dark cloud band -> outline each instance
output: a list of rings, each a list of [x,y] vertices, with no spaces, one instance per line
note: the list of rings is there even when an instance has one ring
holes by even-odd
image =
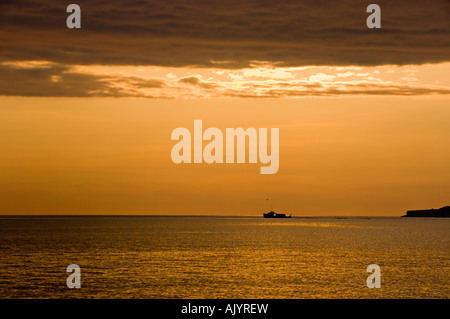
[[[316,65],[363,65],[436,63],[450,60],[450,3],[444,0],[376,1],[382,7],[382,29],[366,28],[366,6],[374,1],[342,0],[338,1],[310,0],[303,1],[295,0],[173,0],[169,1],[149,0],[117,0],[75,1],[82,8],[82,29],[70,29],[66,28],[66,7],[70,2],[47,0],[37,1],[25,0],[4,0],[0,4],[0,61],[35,60],[51,61],[63,64],[82,65],[96,64],[109,65],[218,66],[222,68],[238,68],[250,65],[251,61],[272,61],[287,66]]]

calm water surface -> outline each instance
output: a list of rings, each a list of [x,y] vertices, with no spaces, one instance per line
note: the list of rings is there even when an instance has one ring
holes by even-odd
[[[254,217],[183,217],[153,216],[149,217],[70,217],[50,218],[0,217],[0,298],[290,298],[450,298],[449,274],[450,219],[366,218],[297,218],[277,220]],[[380,289],[370,289],[366,287],[367,266],[374,263],[381,267],[382,283]],[[66,267],[70,264],[78,264],[81,268],[81,289],[68,289]]]

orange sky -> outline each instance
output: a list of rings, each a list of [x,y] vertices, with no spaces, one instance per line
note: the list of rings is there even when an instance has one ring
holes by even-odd
[[[36,2],[17,0],[0,2],[0,167],[0,214],[198,214],[259,215],[271,208],[297,216],[342,215],[401,216],[407,209],[436,208],[450,204],[450,100],[449,2],[442,0],[409,0],[407,6],[397,1],[379,0],[381,28],[370,28],[366,23],[368,1],[341,0],[337,1],[296,0],[274,1],[249,0],[167,1],[79,1],[81,28],[71,29],[66,26],[67,4],[48,0]],[[176,141],[171,140],[171,131],[182,126],[193,130],[194,120],[202,120],[204,128],[279,128],[279,171],[272,175],[260,175],[261,164],[174,164],[170,152]]]
[[[274,209],[295,215],[369,215],[398,216],[408,209],[436,207],[447,205],[450,188],[450,129],[450,107],[447,96],[380,97],[353,96],[349,97],[313,97],[297,99],[181,99],[175,100],[120,98],[30,98],[0,97],[0,171],[0,214],[206,214],[259,215],[271,207],[265,198],[270,198]],[[280,169],[276,175],[259,175],[260,164],[174,164],[169,155],[175,142],[170,140],[171,131],[178,127],[188,127],[192,132],[194,119],[203,119],[203,128],[250,127],[280,127]]]

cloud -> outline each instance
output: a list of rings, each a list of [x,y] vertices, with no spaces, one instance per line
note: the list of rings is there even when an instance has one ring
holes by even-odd
[[[193,66],[231,68],[242,68],[250,66],[253,61],[268,61],[283,66],[326,65],[367,65],[436,63],[450,60],[450,2],[443,0],[377,1],[382,11],[382,28],[375,30],[366,28],[366,7],[373,1],[335,0],[286,0],[282,1],[268,0],[181,0],[161,1],[139,0],[78,0],[82,13],[82,29],[67,29],[65,23],[67,2],[47,0],[16,0],[0,2],[0,61],[38,60],[70,65],[120,65]]]
[[[199,78],[194,76],[192,76],[188,77],[182,78],[178,80],[178,83],[183,83],[201,87],[205,89],[211,89],[216,88],[217,85],[200,80]]]
[[[148,79],[131,76],[92,74],[88,73],[74,72],[70,67],[59,64],[47,62],[20,62],[16,63],[8,62],[0,64],[0,95],[12,96],[67,97],[90,97],[94,96],[101,97],[143,96],[145,94],[139,93],[139,89],[146,89],[147,94],[149,89],[164,87],[164,82],[157,79]]]
[[[309,78],[309,81],[314,82],[331,81],[336,77],[333,75],[329,75],[322,73],[317,73],[313,75],[312,74]]]
[[[187,78],[182,78],[179,80],[177,81],[180,83],[185,83],[193,85],[198,85],[200,83],[200,79],[196,77],[185,77]]]
[[[13,96],[66,97],[131,97],[183,99],[196,98],[250,97],[255,98],[293,98],[309,96],[370,95],[450,95],[448,80],[442,79],[443,83],[438,83],[430,76],[439,71],[446,75],[450,69],[450,63],[419,66],[412,77],[404,75],[411,75],[411,71],[403,72],[410,66],[400,67],[361,67],[362,73],[344,72],[352,68],[330,67],[281,68],[278,70],[272,66],[259,67],[255,73],[250,69],[233,70],[212,68],[206,69],[151,67],[134,68],[113,66],[97,68],[91,67],[70,66],[46,61],[28,61],[0,63],[0,95]],[[147,77],[151,73],[156,77]],[[207,82],[201,79],[208,78]]]

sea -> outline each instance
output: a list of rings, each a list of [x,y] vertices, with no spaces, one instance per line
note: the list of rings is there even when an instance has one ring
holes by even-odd
[[[267,219],[257,216],[39,216],[1,216],[0,221],[0,298],[89,299],[328,299],[378,299],[383,298],[446,299],[450,297],[449,273],[450,267],[450,219],[440,218],[360,217],[330,217]],[[73,273],[66,268],[74,263],[80,270],[80,288],[68,288],[67,279]],[[379,266],[380,287],[369,288],[367,281],[373,273],[367,271],[370,264]]]

